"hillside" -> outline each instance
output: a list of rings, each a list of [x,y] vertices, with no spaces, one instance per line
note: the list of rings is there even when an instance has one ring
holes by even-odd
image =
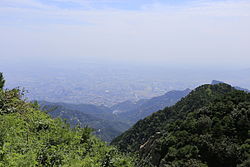
[[[77,104],[65,103],[59,102],[55,103],[44,101],[39,101],[39,103],[42,107],[48,105],[56,106],[60,106],[67,109],[81,111],[86,114],[93,116],[97,118],[105,119],[110,120],[114,120],[114,117],[110,108],[104,106],[100,106],[91,104]]]
[[[117,138],[113,140],[112,144],[116,146],[121,150],[125,152],[138,152],[141,160],[137,165],[139,167],[151,166],[156,167],[169,167],[182,166],[187,167],[191,166],[214,167],[243,167],[250,165],[250,124],[249,120],[250,114],[250,94],[235,89],[229,85],[225,84],[217,84],[215,85],[204,85],[197,88],[175,105],[164,109],[153,114],[145,119],[138,122],[130,129]]]
[[[134,166],[131,158],[120,153],[116,149],[105,144],[91,134],[91,129],[87,128],[81,128],[77,127],[72,129],[69,126],[59,119],[53,119],[45,113],[39,110],[39,106],[36,104],[25,102],[22,98],[23,92],[17,89],[9,90],[2,90],[2,85],[0,88],[0,167],[35,167],[33,166],[44,167],[60,166],[67,167],[71,166],[78,167],[132,167]],[[0,84],[2,79],[0,75]]]
[[[131,127],[137,121],[144,118],[152,113],[169,106],[173,105],[183,97],[184,97],[192,90],[187,89],[182,91],[171,91],[161,96],[156,97],[149,99],[144,99],[140,100],[135,103],[128,101],[123,102],[115,105],[109,108],[104,106],[100,106],[89,104],[80,104],[58,103],[54,103],[43,101],[38,102],[41,106],[43,110],[49,111],[48,114],[55,118],[59,117],[66,120],[73,127],[78,124],[83,127],[88,126],[94,129],[94,134],[96,135],[106,142],[110,142],[116,137]]]
[[[79,104],[55,103],[51,103],[43,101],[38,103],[41,104],[43,110],[48,111],[48,114],[52,116],[52,118],[60,118],[64,119],[73,127],[77,126],[75,125],[79,125],[82,127],[89,126],[87,127],[93,128],[94,132],[93,133],[104,141],[109,142],[116,137],[126,130],[130,127],[129,125],[123,122],[114,119],[113,116],[112,112],[109,112],[108,108],[106,108],[98,106],[85,104]]]
[[[190,93],[191,89],[187,89],[185,90],[178,90],[170,91],[161,96],[159,96],[149,99],[142,99],[135,103],[127,102],[122,103],[112,107],[111,109],[115,111],[121,111],[115,114],[119,118],[117,119],[123,120],[133,125],[135,123],[139,120],[144,118],[159,110],[163,109],[166,107],[171,106]]]

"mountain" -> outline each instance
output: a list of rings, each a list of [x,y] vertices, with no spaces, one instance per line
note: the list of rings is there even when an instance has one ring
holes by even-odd
[[[48,114],[52,116],[54,118],[61,118],[66,120],[73,127],[74,127],[79,124],[82,128],[83,127],[87,126],[94,129],[94,134],[101,138],[104,141],[109,142],[116,137],[126,130],[130,127],[129,125],[123,122],[114,120],[112,112],[107,108],[102,106],[98,106],[86,104],[78,104],[57,103],[53,103],[42,101],[44,102],[39,102],[40,105],[43,110],[49,111]]]
[[[150,116],[144,119],[139,121],[131,128],[118,137],[113,140],[111,144],[114,145],[124,152],[134,152],[138,153],[140,160],[137,165],[139,167],[164,167],[166,166],[171,167],[178,166],[187,167],[191,166],[204,167],[243,167],[250,165],[250,136],[249,132],[250,128],[250,94],[243,91],[238,90],[227,84],[220,83],[213,85],[204,85],[199,87],[194,90],[187,96],[173,106],[164,109],[154,113]]]
[[[104,106],[100,106],[91,104],[74,104],[68,103],[56,102],[56,103],[44,101],[38,101],[41,106],[43,107],[49,105],[51,105],[62,106],[62,107],[67,109],[80,111],[84,113],[95,117],[98,118],[110,120],[114,120],[115,118],[113,114],[112,115],[112,110],[109,108]]]
[[[216,80],[212,80],[211,85],[214,85],[224,83],[224,82]]]
[[[103,140],[107,142],[111,142],[112,140],[123,132],[130,128],[137,120],[142,119],[151,114],[157,111],[166,107],[174,104],[183,97],[187,95],[191,90],[187,89],[182,91],[172,91],[168,92],[164,95],[152,98],[153,99],[142,99],[134,103],[130,101],[126,101],[115,105],[109,108],[104,106],[100,106],[89,104],[80,104],[58,103],[54,103],[43,101],[39,101],[40,106],[44,110],[49,111],[48,114],[55,118],[60,117],[58,118],[66,119],[67,122],[71,124],[72,128],[78,124],[83,127],[88,126],[94,129],[94,133]]]
[[[237,86],[234,86],[235,89],[247,92],[250,92],[250,90],[248,90],[248,89]],[[214,80],[213,80],[211,84],[213,85],[223,83],[225,82]]]
[[[128,112],[137,108],[147,102],[151,100],[152,99],[141,99],[135,102],[134,102],[128,100],[114,105],[109,108],[114,112],[112,113],[117,113]]]
[[[236,86],[234,88],[238,90],[244,91],[250,93],[250,90]]]
[[[119,119],[131,123],[129,124],[134,124],[135,122],[148,116],[157,111],[165,108],[166,107],[173,105],[188,94],[191,90],[189,89],[185,89],[187,90],[178,91],[176,90],[168,92],[164,95],[145,100],[141,100],[133,104],[129,102],[123,103],[115,106],[117,106],[121,108],[117,108],[113,107],[112,109],[115,111],[123,111],[116,114]],[[129,104],[127,108],[125,104]]]
[[[135,167],[132,158],[117,151],[117,149],[111,146],[108,146],[97,138],[91,134],[91,129],[87,128],[81,128],[77,127],[72,129],[60,119],[53,119],[47,114],[39,110],[39,106],[36,104],[29,103],[23,100],[23,92],[17,89],[9,90],[2,90],[0,87],[0,167],[7,167],[56,167],[62,166],[87,167]]]

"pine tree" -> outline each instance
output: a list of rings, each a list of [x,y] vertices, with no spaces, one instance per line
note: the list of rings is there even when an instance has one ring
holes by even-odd
[[[5,82],[4,78],[2,73],[0,73],[0,89],[3,89]]]

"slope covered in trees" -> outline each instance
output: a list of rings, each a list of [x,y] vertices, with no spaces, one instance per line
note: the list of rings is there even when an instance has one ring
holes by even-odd
[[[229,85],[225,84],[218,84],[214,85],[204,85],[195,89],[185,98],[173,106],[157,112],[146,118],[138,122],[130,129],[114,140],[112,144],[117,146],[121,150],[127,152],[139,152],[140,160],[136,166],[143,167],[147,166],[158,167],[171,167],[182,166],[187,167],[191,166],[196,167],[207,167],[241,167],[250,166],[250,94],[235,89]]]
[[[75,127],[77,125],[81,125],[79,126],[83,127],[87,126],[92,128],[93,130],[93,134],[94,134],[104,141],[109,142],[116,137],[129,128],[130,126],[127,124],[118,120],[117,121],[112,117],[115,116],[111,113],[107,113],[107,111],[104,111],[98,106],[83,104],[79,105],[75,104],[57,103],[41,102],[38,104],[42,104],[42,109],[48,111],[48,114],[52,116],[52,118],[61,118],[66,120],[71,126],[71,127]]]
[[[24,167],[40,166],[47,167],[57,166],[70,167],[68,166],[77,167],[130,167],[134,166],[131,158],[120,153],[113,147],[108,146],[91,134],[91,129],[87,128],[81,128],[77,127],[72,130],[69,126],[59,119],[53,119],[45,113],[39,110],[39,106],[36,104],[25,102],[22,98],[22,91],[17,89],[7,90],[0,89],[0,167],[13,167],[17,166]]]

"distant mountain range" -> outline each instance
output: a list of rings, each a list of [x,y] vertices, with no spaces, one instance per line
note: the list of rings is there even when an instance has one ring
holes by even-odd
[[[243,88],[242,88],[238,86],[234,86],[235,89],[247,92],[250,92],[250,90]],[[224,84],[226,83],[221,81],[215,80],[213,80],[211,84],[214,85],[224,83]]]
[[[161,110],[165,108],[166,107],[173,105],[181,99],[190,93],[191,89],[185,89],[187,90],[177,91],[171,91],[161,96],[156,97],[149,99],[145,99],[137,101],[139,102],[133,103],[128,101],[121,103],[118,104],[112,107],[111,108],[116,115],[119,119],[129,123],[129,124],[133,124],[139,120],[144,118],[159,110]]]
[[[155,97],[151,99],[143,99],[138,101],[134,103],[130,101],[126,101],[115,105],[109,108],[104,106],[98,106],[90,104],[80,104],[58,103],[54,103],[43,101],[38,102],[40,103],[42,109],[47,111],[53,118],[59,117],[69,122],[73,126],[79,125],[82,126],[89,126],[95,130],[95,134],[105,141],[110,142],[114,138],[119,135],[123,132],[131,127],[135,122],[148,116],[157,111],[165,108],[174,104],[182,98],[186,96],[191,90],[187,89],[182,91],[171,91],[161,96]]]

